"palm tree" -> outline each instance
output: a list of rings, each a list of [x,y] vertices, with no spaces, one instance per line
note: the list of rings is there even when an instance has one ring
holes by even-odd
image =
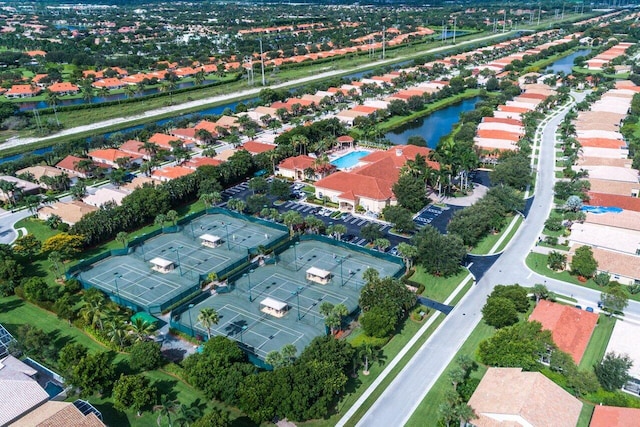
[[[24,198],[24,201],[30,213],[35,215],[41,201],[40,196],[36,195],[29,195]]]
[[[163,228],[164,227],[164,223],[167,221],[166,215],[162,214],[158,214],[155,218],[154,221],[154,225],[158,225]]]
[[[398,252],[405,263],[407,271],[411,268],[414,258],[418,255],[418,251],[417,247],[409,244],[405,242],[401,242],[398,246]]]
[[[204,70],[200,69],[194,76],[194,78],[195,84],[199,86],[200,85],[204,82],[205,78],[205,75]]]
[[[60,269],[60,265],[62,262],[62,258],[61,254],[57,251],[51,251],[48,256],[48,260],[51,264],[56,274],[56,279],[58,279],[61,275]]]
[[[15,194],[17,190],[17,183],[10,181],[0,180],[0,191],[4,194],[6,199],[13,205],[15,205]]]
[[[173,210],[169,210],[166,214],[166,220],[170,222],[175,226],[178,218],[178,214],[177,211]]]
[[[80,311],[80,315],[84,320],[88,324],[93,327],[98,327],[98,329],[103,330],[104,328],[103,320],[106,316],[105,308],[104,299],[92,298],[88,298],[83,301],[83,306]]]
[[[283,360],[283,364],[287,365],[292,363],[296,356],[297,352],[297,348],[292,344],[285,344],[280,351]]]
[[[177,416],[175,422],[178,426],[183,427],[188,427],[192,423],[202,416],[202,411],[196,406],[189,407],[181,403],[177,412]]]
[[[48,191],[48,192],[44,194],[44,197],[42,201],[45,204],[51,204],[56,202],[60,200],[59,199],[58,195],[50,191]]]
[[[143,341],[150,335],[154,332],[156,328],[155,324],[147,321],[137,316],[131,323],[128,327],[128,329],[134,337],[135,341]]]
[[[364,366],[363,375],[369,375],[369,364],[371,361],[375,361],[377,351],[375,347],[371,344],[365,342],[360,348],[358,353],[363,360]]]
[[[171,415],[175,413],[176,411],[177,402],[173,400],[169,399],[167,395],[162,395],[160,405],[153,406],[154,411],[158,411],[159,413],[157,420],[157,425],[159,426],[161,425],[162,417],[167,416],[168,426],[172,427],[172,422]]]
[[[88,175],[93,171],[95,170],[96,166],[92,160],[90,159],[83,159],[78,161],[77,161],[74,165],[77,170],[84,173]]]
[[[47,89],[45,92],[45,98],[46,102],[53,110],[57,125],[60,126],[60,123],[58,119],[56,107],[59,103],[60,99],[58,94]]]
[[[83,198],[87,195],[86,186],[83,181],[79,180],[75,185],[70,188],[70,193],[72,197],[73,200],[79,200]]]
[[[46,223],[51,229],[56,229],[62,224],[62,220],[61,217],[55,214],[52,214],[47,218]]]
[[[106,327],[106,334],[112,343],[116,344],[121,351],[124,347],[124,345],[127,335],[127,327],[124,321],[119,317],[114,317],[107,322]]]
[[[207,329],[207,335],[209,340],[211,337],[211,327],[218,324],[219,320],[219,316],[216,310],[212,307],[208,307],[200,310],[198,317],[198,321]]]
[[[136,92],[136,88],[132,85],[127,85],[124,89],[125,96],[129,99],[135,96]]]
[[[118,232],[115,239],[119,242],[123,244],[123,247],[127,248],[128,239],[128,235],[126,232],[122,231],[120,232]]]
[[[292,210],[287,212],[283,214],[283,221],[285,225],[289,227],[291,236],[294,234],[294,227],[303,223],[303,219],[300,213]]]
[[[215,205],[220,202],[222,197],[220,193],[218,192],[213,192],[211,193],[207,193],[203,194],[200,196],[200,200],[204,203],[206,209],[207,209]]]

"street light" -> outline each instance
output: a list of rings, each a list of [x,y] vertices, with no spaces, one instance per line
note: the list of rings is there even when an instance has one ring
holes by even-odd
[[[296,296],[297,300],[297,316],[298,322],[301,318],[300,313],[300,308],[299,295],[303,288],[299,286],[295,292],[291,292],[291,294]]]
[[[241,276],[243,277],[247,277],[248,281],[249,298],[249,302],[251,302],[253,301],[251,292],[252,290],[250,275],[250,274],[254,272],[253,268],[252,270],[251,268],[248,273],[245,273]]]
[[[225,222],[221,222],[221,226],[222,224],[225,228],[226,233],[226,237],[227,247],[229,251],[230,249],[230,244],[229,237],[228,226]]]
[[[341,286],[341,287],[344,286],[343,269],[343,267],[344,257],[339,257],[337,262],[339,263],[340,267]]]
[[[188,313],[189,318],[191,335],[194,336],[195,336],[192,322],[191,310],[194,306],[194,304],[189,304],[188,307],[189,308]]]
[[[179,246],[174,249],[171,250],[177,254],[177,259],[180,275],[181,276],[183,275],[183,271],[182,271],[180,258],[179,253],[179,249],[182,249],[183,247],[184,246]]]
[[[249,327],[245,325],[244,324],[241,328],[240,333],[240,340],[242,344],[244,344],[243,339],[243,335],[244,331]]]
[[[299,244],[299,242],[295,242],[293,246],[294,252],[294,267],[296,272],[298,270],[297,263],[297,250],[296,248]]]

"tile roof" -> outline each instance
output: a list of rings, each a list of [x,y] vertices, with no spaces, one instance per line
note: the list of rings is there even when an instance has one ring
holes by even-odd
[[[31,427],[35,426],[40,427],[103,427],[106,425],[92,412],[85,416],[73,403],[69,402],[49,401],[42,405],[10,425],[10,427]]]
[[[315,159],[305,155],[298,155],[300,156],[290,157],[282,161],[278,166],[279,169],[294,170],[303,170],[310,167],[313,167]]]
[[[542,374],[538,372],[522,372],[522,368],[489,368],[482,379],[469,401],[469,405],[474,409],[479,418],[471,421],[476,427],[513,427],[527,425],[533,427],[575,427],[577,423],[582,407],[582,403]]]
[[[262,143],[257,141],[252,140],[245,142],[242,146],[243,148],[252,154],[257,154],[273,150],[276,148],[276,145]]]
[[[170,131],[171,135],[180,138],[194,139],[196,136],[197,129],[193,128],[177,128]]]
[[[83,216],[98,209],[98,208],[80,201],[72,201],[70,202],[57,202],[51,205],[45,206],[38,210],[38,216],[42,219],[46,219],[52,215],[56,215],[60,217],[62,221],[70,225],[72,225],[79,221]]]
[[[640,409],[632,408],[615,407],[611,406],[596,405],[590,422],[589,427],[637,427],[640,420]]]
[[[139,159],[143,157],[143,155],[139,153],[138,154],[134,154],[127,152],[122,151],[118,149],[109,148],[107,149],[100,149],[91,151],[87,155],[91,158],[95,160],[103,160],[115,163],[116,160],[120,158],[135,159]]]
[[[194,157],[187,162],[183,165],[188,168],[196,168],[207,165],[214,166],[218,166],[224,162],[218,159],[206,157]]]
[[[518,141],[522,136],[517,133],[509,132],[500,130],[486,129],[479,129],[477,132],[477,136],[480,138],[495,139],[511,141]]]
[[[161,133],[156,133],[150,137],[148,141],[154,143],[163,149],[170,150],[172,149],[171,142],[177,141],[182,142],[179,138],[169,135]]]
[[[594,147],[607,148],[618,149],[624,147],[626,147],[626,143],[622,140],[606,138],[599,138],[578,138],[578,142],[584,147]]]
[[[521,126],[523,125],[522,121],[516,119],[510,118],[488,117],[483,117],[482,122],[485,123],[499,123],[513,125],[517,126]]]
[[[586,223],[599,224],[613,227],[640,231],[640,212],[625,210],[619,213],[606,213],[602,214],[586,213]]]
[[[69,82],[58,82],[60,83],[55,83],[48,87],[49,90],[53,92],[75,92],[79,91],[79,87],[76,85]]]
[[[162,180],[170,180],[185,176],[195,172],[196,170],[181,166],[170,166],[160,169],[156,170],[152,173],[152,177]]]
[[[48,393],[39,385],[37,381],[33,378],[37,373],[34,369],[12,356],[8,356],[0,361],[0,425],[4,425],[14,420],[33,408],[40,405],[49,399]]]
[[[13,85],[6,93],[6,95],[25,95],[29,94],[34,95],[42,91],[42,89],[38,87],[36,87],[29,85]]]
[[[554,303],[544,300],[540,300],[530,316],[528,321],[536,321],[541,322],[543,329],[551,330],[553,339],[559,349],[571,355],[575,363],[579,363],[585,351],[598,320],[598,315],[577,308]]]
[[[598,264],[598,271],[606,272],[612,275],[618,275],[634,279],[640,279],[640,256],[611,251],[595,247],[593,247],[592,250],[594,258]]]
[[[126,153],[135,154],[141,154],[144,156],[149,156],[152,154],[148,150],[142,149],[144,143],[140,141],[136,140],[128,140],[119,147],[119,150]]]
[[[316,188],[324,188],[341,192],[346,195],[350,195],[352,200],[354,195],[375,200],[386,200],[394,197],[393,193],[391,189],[394,183],[392,180],[381,180],[371,176],[356,174],[357,173],[339,171],[316,182]]]
[[[626,210],[630,210],[640,212],[640,198],[636,197],[616,195],[614,194],[596,193],[591,191],[587,193],[589,197],[589,204],[597,206],[618,207]]]
[[[44,165],[38,165],[26,168],[16,171],[16,176],[25,173],[29,173],[33,175],[34,179],[39,181],[43,176],[55,177],[64,174],[65,172],[52,166]]]
[[[215,122],[213,122],[206,120],[202,120],[193,128],[197,130],[202,129],[203,129],[208,131],[213,134],[217,134],[217,130],[216,130],[218,126]]]

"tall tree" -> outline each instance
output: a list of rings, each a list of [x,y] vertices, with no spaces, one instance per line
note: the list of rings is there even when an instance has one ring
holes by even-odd
[[[210,307],[206,307],[201,310],[198,316],[198,321],[206,328],[207,332],[208,339],[212,338],[211,337],[211,327],[218,324],[219,320],[219,316],[217,312],[214,308]]]

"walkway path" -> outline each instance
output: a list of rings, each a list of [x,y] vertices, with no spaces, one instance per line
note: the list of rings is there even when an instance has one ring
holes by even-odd
[[[544,127],[541,147],[542,151],[538,165],[539,173],[535,190],[535,200],[528,216],[502,255],[465,296],[398,375],[356,425],[369,427],[384,426],[401,426],[405,424],[481,319],[481,309],[488,295],[495,285],[517,283],[526,286],[531,286],[536,283],[545,283],[552,291],[566,295],[571,295],[579,301],[597,301],[600,292],[578,286],[543,277],[530,271],[525,264],[525,260],[541,233],[553,203],[553,196],[555,149],[555,130],[568,110],[566,106],[562,112],[547,122]],[[640,303],[631,302],[626,312],[628,317],[640,317]],[[360,405],[355,405],[337,425],[344,425]],[[584,94],[577,94],[578,102],[583,98]]]
[[[125,116],[67,129],[49,136],[38,138],[12,138],[0,145],[0,150],[33,143],[45,141],[64,136],[68,136],[116,125],[124,125],[131,122],[143,119],[148,119],[168,113],[177,113],[189,109],[206,106],[210,104],[223,102],[238,98],[251,97],[259,94],[263,87],[259,87],[228,94],[220,95],[192,101],[177,105],[164,107],[148,111],[142,114],[131,116]],[[345,70],[343,69],[329,71],[293,80],[279,84],[267,86],[274,89],[295,86],[347,73],[370,69],[403,61],[425,54],[451,49],[451,44],[430,49],[419,53],[382,60]],[[458,42],[457,47],[505,36],[505,32]]]

